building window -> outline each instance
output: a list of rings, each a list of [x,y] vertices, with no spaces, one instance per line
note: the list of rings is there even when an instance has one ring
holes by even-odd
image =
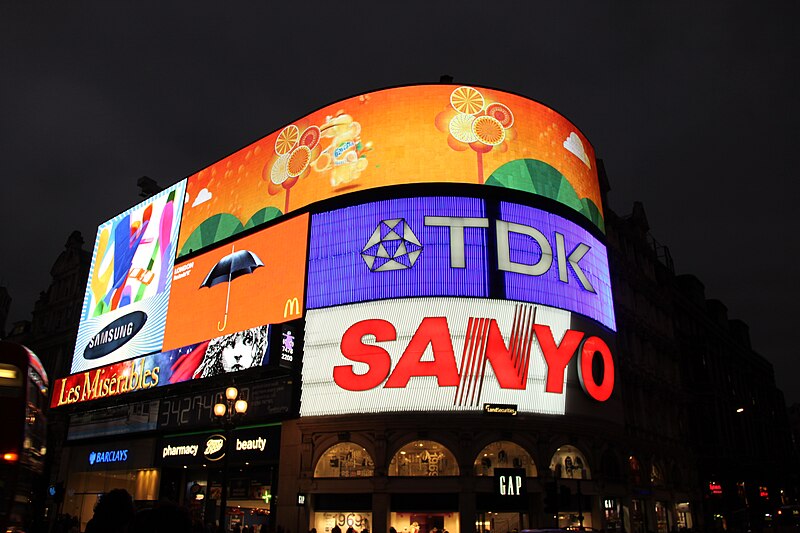
[[[637,485],[642,485],[641,466],[639,460],[634,456],[630,456],[628,461],[629,465],[629,470],[630,480],[632,484]]]
[[[528,477],[537,477],[537,470],[535,464],[529,453],[520,446],[510,441],[497,441],[486,446],[479,454],[474,463],[474,472],[476,476],[493,476],[494,472],[494,468],[525,468]]]
[[[362,446],[349,442],[342,442],[331,447],[322,455],[317,463],[314,473],[314,478],[337,478],[370,477],[374,476],[374,462],[371,456]]]
[[[651,481],[652,485],[657,486],[663,486],[665,482],[663,472],[661,468],[657,464],[653,463],[651,470]]]
[[[456,460],[452,453],[445,447],[438,442],[426,440],[418,440],[405,445],[395,454],[390,463],[388,472],[388,476],[458,476],[459,472]]]
[[[569,445],[564,445],[557,449],[551,460],[550,469],[556,479],[562,478],[569,479],[591,479],[591,475],[589,465],[583,453],[576,447]]]

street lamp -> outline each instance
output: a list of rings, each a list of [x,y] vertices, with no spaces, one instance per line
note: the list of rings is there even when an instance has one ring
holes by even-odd
[[[240,392],[236,387],[230,386],[225,390],[224,395],[221,393],[217,395],[217,400],[213,408],[213,412],[216,417],[216,420],[223,424],[224,429],[226,446],[228,441],[230,431],[234,428],[236,423],[246,412],[248,408],[248,404],[244,397],[239,396]],[[228,483],[229,454],[227,448],[223,457],[223,473],[221,487],[221,496],[220,500],[221,506],[219,523],[221,528],[226,529],[226,515]]]

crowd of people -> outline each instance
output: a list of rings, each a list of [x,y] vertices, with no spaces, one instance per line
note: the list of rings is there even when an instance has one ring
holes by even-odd
[[[205,524],[193,518],[186,508],[170,502],[162,502],[154,507],[137,510],[130,494],[125,489],[114,489],[101,496],[94,509],[93,517],[88,521],[84,533],[218,533],[217,526],[213,524]],[[66,515],[59,520],[55,533],[80,533],[80,523],[77,518]]]

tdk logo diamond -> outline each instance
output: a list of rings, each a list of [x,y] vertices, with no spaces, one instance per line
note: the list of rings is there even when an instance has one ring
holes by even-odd
[[[371,272],[408,269],[413,266],[421,253],[423,247],[407,223],[403,218],[394,219],[381,221],[362,250],[361,255]]]

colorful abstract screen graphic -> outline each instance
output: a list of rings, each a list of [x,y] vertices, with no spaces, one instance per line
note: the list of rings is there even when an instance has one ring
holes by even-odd
[[[598,321],[610,329],[615,329],[606,247],[586,230],[564,218],[536,208],[506,203],[493,204],[491,211],[501,213],[498,219],[489,218],[486,201],[473,198],[445,197],[421,197],[369,203],[318,214],[312,216],[308,277],[307,308],[312,309],[379,299],[430,296],[495,297],[541,304],[576,312]],[[491,292],[492,279],[499,279],[502,291]]]
[[[296,319],[302,315],[304,298],[304,283],[307,255],[306,247],[309,217],[306,213],[210,250],[175,266],[164,340],[164,349],[169,350],[194,343],[223,334],[269,324],[277,324]]]
[[[81,372],[56,380],[51,400],[51,407],[84,402],[141,391],[194,379],[199,379],[242,370],[268,364],[270,326],[262,326],[218,337],[165,352],[144,356]]]
[[[600,193],[592,146],[573,124],[548,107],[519,96],[491,89],[439,84],[388,89],[337,102],[316,111],[259,140],[188,178],[187,198],[178,247],[179,257],[212,245],[235,234],[312,203],[351,192],[408,183],[469,183],[508,188],[545,196],[573,208],[602,229],[603,222]]]
[[[72,365],[72,372],[93,368],[140,355],[159,351],[161,347],[176,250],[178,228],[184,202],[186,182],[182,181],[101,225],[98,229]]]
[[[307,317],[302,381],[301,416],[313,416],[400,411],[483,411],[485,404],[512,405],[521,413],[564,414],[567,394],[567,364],[575,364],[590,368],[599,353],[605,370],[599,384],[595,375],[587,371],[580,378],[585,391],[599,401],[607,400],[613,389],[613,361],[609,347],[601,339],[573,326],[570,312],[545,306],[498,300],[458,298],[421,298],[359,304],[309,311]]]

